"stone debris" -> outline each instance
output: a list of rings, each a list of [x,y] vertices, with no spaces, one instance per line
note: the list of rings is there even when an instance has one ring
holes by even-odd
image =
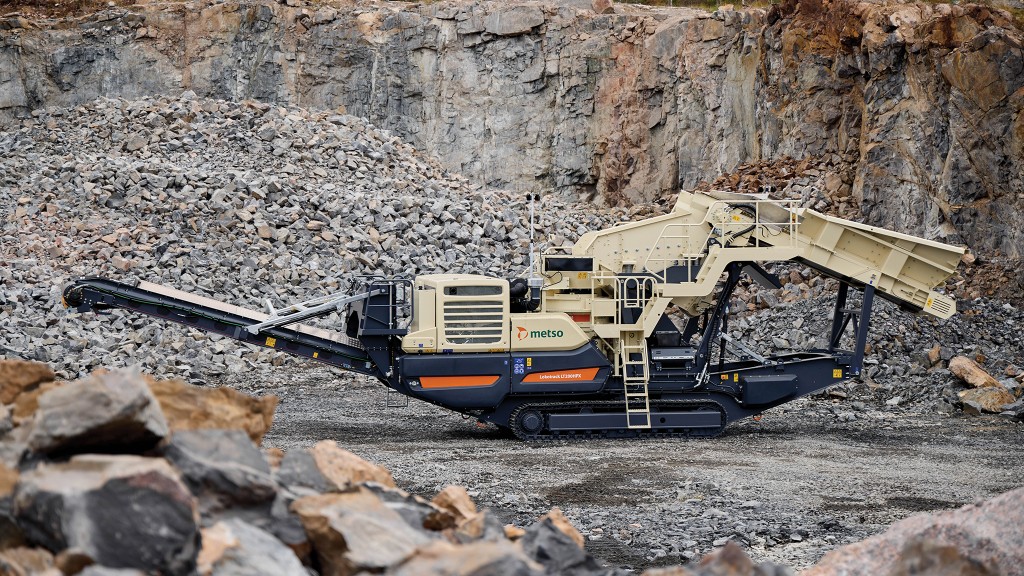
[[[110,368],[137,364],[149,372],[203,383],[286,359],[279,351],[248,348],[226,338],[115,310],[108,317],[70,315],[60,304],[62,286],[81,276],[104,275],[126,283],[141,279],[262,311],[267,300],[277,307],[334,292],[352,293],[360,288],[358,275],[412,276],[427,273],[480,273],[509,278],[524,272],[529,260],[529,206],[524,196],[471,184],[388,132],[353,116],[257,103],[202,99],[188,93],[176,98],[100,99],[73,109],[40,110],[34,127],[0,133],[0,204],[13,210],[0,224],[0,298],[0,353],[50,363],[60,378],[75,379],[102,365]],[[582,233],[659,211],[658,207],[601,210],[548,196],[539,202],[535,234],[538,247],[571,245]],[[146,135],[148,145],[134,152],[124,148],[127,135]],[[322,326],[337,329],[339,318],[327,317]]]
[[[27,444],[13,466],[0,466],[0,564],[11,574],[133,574],[142,573],[222,575],[247,574],[301,574],[348,575],[357,573],[470,575],[480,573],[624,575],[623,569],[605,567],[586,549],[587,537],[556,507],[525,527],[503,525],[489,509],[482,509],[461,486],[447,486],[430,501],[398,489],[390,472],[328,441],[282,454],[258,448],[243,418],[231,429],[210,428],[193,419],[191,429],[163,430],[159,446],[100,435],[108,444],[63,444],[61,448],[102,452],[136,450],[135,454],[79,453],[57,459],[40,444]],[[901,562],[985,562],[1003,567],[1019,561],[1020,535],[1012,530],[1002,532],[995,551],[976,544],[987,538],[997,514],[1016,514],[1024,492],[1016,491],[965,515],[966,520],[937,515],[938,528],[924,530],[932,539],[900,553]],[[726,573],[747,576],[791,575],[789,569],[770,563],[754,564],[732,537],[714,541],[722,548],[695,565],[648,571],[649,575],[707,576]],[[110,395],[112,388],[146,392],[157,381],[132,370],[114,370],[58,386],[46,394],[76,392],[82,399]],[[51,402],[44,394],[37,411],[4,435],[3,443],[53,417]],[[86,411],[65,412],[63,430],[87,430],[100,420]],[[798,542],[809,533],[797,527],[770,537]],[[155,413],[143,421],[164,421],[159,401],[148,404]],[[715,518],[734,527],[743,526],[723,513],[694,519]],[[965,537],[951,536],[945,525],[962,525]],[[760,502],[748,502],[740,508],[759,515]],[[749,543],[748,534],[734,531],[738,539]],[[601,530],[586,528],[593,541]],[[95,408],[101,415],[110,406]]]

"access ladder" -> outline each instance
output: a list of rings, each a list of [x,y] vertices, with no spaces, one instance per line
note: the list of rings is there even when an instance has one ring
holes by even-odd
[[[651,429],[650,403],[648,386],[649,380],[648,352],[643,330],[623,332],[619,340],[620,346],[620,365],[624,388],[627,424],[628,429]]]

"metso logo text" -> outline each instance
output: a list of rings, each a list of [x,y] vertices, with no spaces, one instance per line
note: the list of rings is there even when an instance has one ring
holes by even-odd
[[[517,327],[517,339],[522,340],[528,337],[533,338],[560,338],[564,336],[564,332],[561,330],[528,330],[522,327]]]

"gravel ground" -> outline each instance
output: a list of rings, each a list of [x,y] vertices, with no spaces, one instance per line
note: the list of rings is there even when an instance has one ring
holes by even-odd
[[[479,504],[495,511],[504,521],[524,525],[553,506],[559,506],[588,539],[588,549],[608,565],[635,569],[679,563],[701,556],[730,538],[739,541],[756,561],[770,560],[801,569],[815,563],[826,551],[882,531],[888,525],[917,512],[953,508],[1021,486],[1024,465],[1015,450],[1024,440],[1024,426],[993,417],[976,418],[912,412],[897,406],[862,405],[857,420],[844,421],[837,415],[849,410],[857,395],[843,401],[821,397],[801,400],[766,413],[761,420],[735,423],[718,439],[524,443],[445,410],[414,400],[405,408],[386,408],[386,390],[372,381],[323,367],[288,361],[286,367],[260,369],[243,377],[231,376],[219,382],[254,393],[274,393],[282,398],[275,422],[264,444],[285,449],[308,446],[322,439],[333,439],[361,456],[389,467],[400,487],[429,497],[448,484],[464,484]]]

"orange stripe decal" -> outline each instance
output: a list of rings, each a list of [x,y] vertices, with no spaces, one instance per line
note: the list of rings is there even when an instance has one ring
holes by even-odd
[[[545,382],[574,382],[594,380],[600,368],[593,368],[585,368],[531,373],[525,376],[522,381],[530,383]]]
[[[488,386],[495,384],[498,380],[500,376],[425,376],[420,378],[420,383],[422,387],[427,389]]]
[[[569,315],[572,320],[577,323],[591,323],[591,315],[588,313],[571,313]]]

